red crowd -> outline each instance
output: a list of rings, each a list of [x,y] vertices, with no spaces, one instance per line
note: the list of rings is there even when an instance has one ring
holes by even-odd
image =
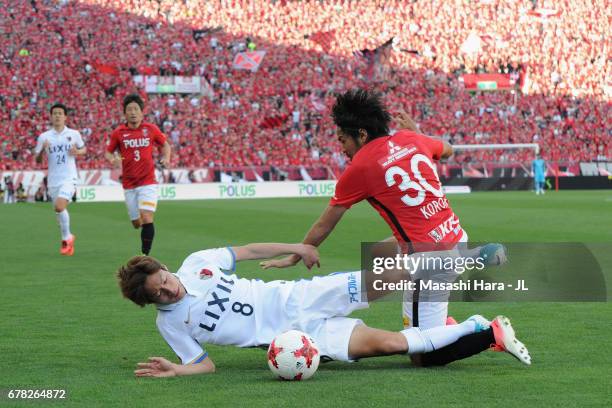
[[[262,1],[132,0],[32,1],[9,0],[0,13],[0,170],[36,168],[31,151],[37,136],[48,127],[48,106],[61,101],[71,108],[68,125],[81,130],[90,152],[79,164],[82,168],[107,168],[102,153],[107,136],[122,121],[121,100],[127,93],[145,92],[134,83],[133,74],[203,76],[210,85],[213,95],[147,94],[147,119],[157,124],[170,138],[174,148],[173,167],[273,165],[343,166],[344,161],[329,114],[335,93],[354,87],[371,87],[383,93],[392,113],[402,109],[411,113],[424,133],[444,137],[456,144],[539,142],[547,159],[582,160],[611,159],[609,40],[606,35],[610,13],[605,0],[517,1],[488,0],[432,1]],[[466,92],[460,79],[463,73],[512,73],[528,78],[521,91]],[[267,52],[258,72],[234,70],[232,64],[235,54],[250,48]],[[459,154],[455,160],[527,160],[530,152],[493,151],[480,154]],[[355,50],[373,50],[392,39],[392,44],[373,61],[355,56]]]

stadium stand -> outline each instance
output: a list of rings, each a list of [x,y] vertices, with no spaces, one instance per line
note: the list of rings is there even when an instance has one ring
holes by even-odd
[[[298,166],[342,168],[346,161],[335,138],[328,112],[337,91],[365,85],[383,92],[392,111],[404,108],[414,116],[424,133],[443,137],[456,144],[540,142],[547,160],[586,161],[610,158],[610,84],[609,41],[605,36],[611,14],[605,0],[515,1],[490,0],[426,1],[211,1],[131,0],[33,1],[10,0],[0,11],[0,170],[38,169],[30,150],[48,123],[48,106],[62,100],[73,109],[68,124],[82,131],[89,149],[87,158],[78,162],[81,169],[107,168],[102,154],[106,136],[122,120],[120,98],[137,89],[133,75],[203,76],[212,89],[212,95],[147,94],[148,118],[160,126],[176,146],[173,167],[272,166],[283,168]],[[462,75],[473,73],[510,73],[517,86],[512,91],[468,92],[463,88]],[[531,160],[531,152],[492,151],[457,155],[456,161],[490,160],[501,161]],[[258,72],[232,69],[235,54],[250,50],[267,51]]]

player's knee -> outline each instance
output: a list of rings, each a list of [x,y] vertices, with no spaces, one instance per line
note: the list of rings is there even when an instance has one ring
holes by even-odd
[[[154,222],[153,221],[153,213],[149,212],[142,212],[141,215],[142,224],[146,224]]]
[[[132,220],[132,224],[135,229],[139,229],[141,225],[141,224],[140,220]]]

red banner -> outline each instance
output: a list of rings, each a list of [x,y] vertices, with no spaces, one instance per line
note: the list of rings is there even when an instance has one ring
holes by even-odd
[[[328,53],[331,47],[331,43],[335,40],[335,30],[325,32],[321,31],[315,33],[311,35],[309,39],[314,42],[320,45],[324,52]]]
[[[98,71],[99,72],[117,76],[120,74],[119,68],[117,66],[109,64],[106,64],[95,62],[92,65],[94,69]]]
[[[260,127],[264,129],[268,129],[282,126],[285,121],[286,121],[288,117],[288,113],[284,115],[280,115],[265,117],[261,123],[260,122]]]
[[[264,51],[253,51],[249,52],[243,52],[236,54],[233,63],[233,69],[242,69],[246,70],[257,71],[257,70],[262,62],[266,52]]]
[[[465,74],[461,76],[466,90],[475,91],[485,91],[506,90],[515,89],[516,83],[511,74]]]

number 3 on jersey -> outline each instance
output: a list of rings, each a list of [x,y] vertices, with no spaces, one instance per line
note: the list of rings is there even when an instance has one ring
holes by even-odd
[[[134,152],[134,161],[139,161],[141,157],[140,155],[140,151],[137,149],[135,149]]]
[[[401,199],[407,206],[418,206],[424,201],[427,190],[436,197],[443,197],[443,194],[435,166],[428,157],[422,154],[415,154],[410,160],[410,169],[416,181],[411,178],[408,172],[399,166],[393,166],[388,169],[385,174],[386,183],[390,187],[396,185],[395,176],[399,175],[401,178],[401,182],[399,185],[399,189],[408,193],[403,195]],[[431,170],[431,174],[425,174],[433,177],[438,184],[439,188],[437,189],[427,182],[419,168],[420,163],[426,164],[428,168],[426,172]],[[408,194],[409,190],[416,191],[417,195],[413,197]]]

